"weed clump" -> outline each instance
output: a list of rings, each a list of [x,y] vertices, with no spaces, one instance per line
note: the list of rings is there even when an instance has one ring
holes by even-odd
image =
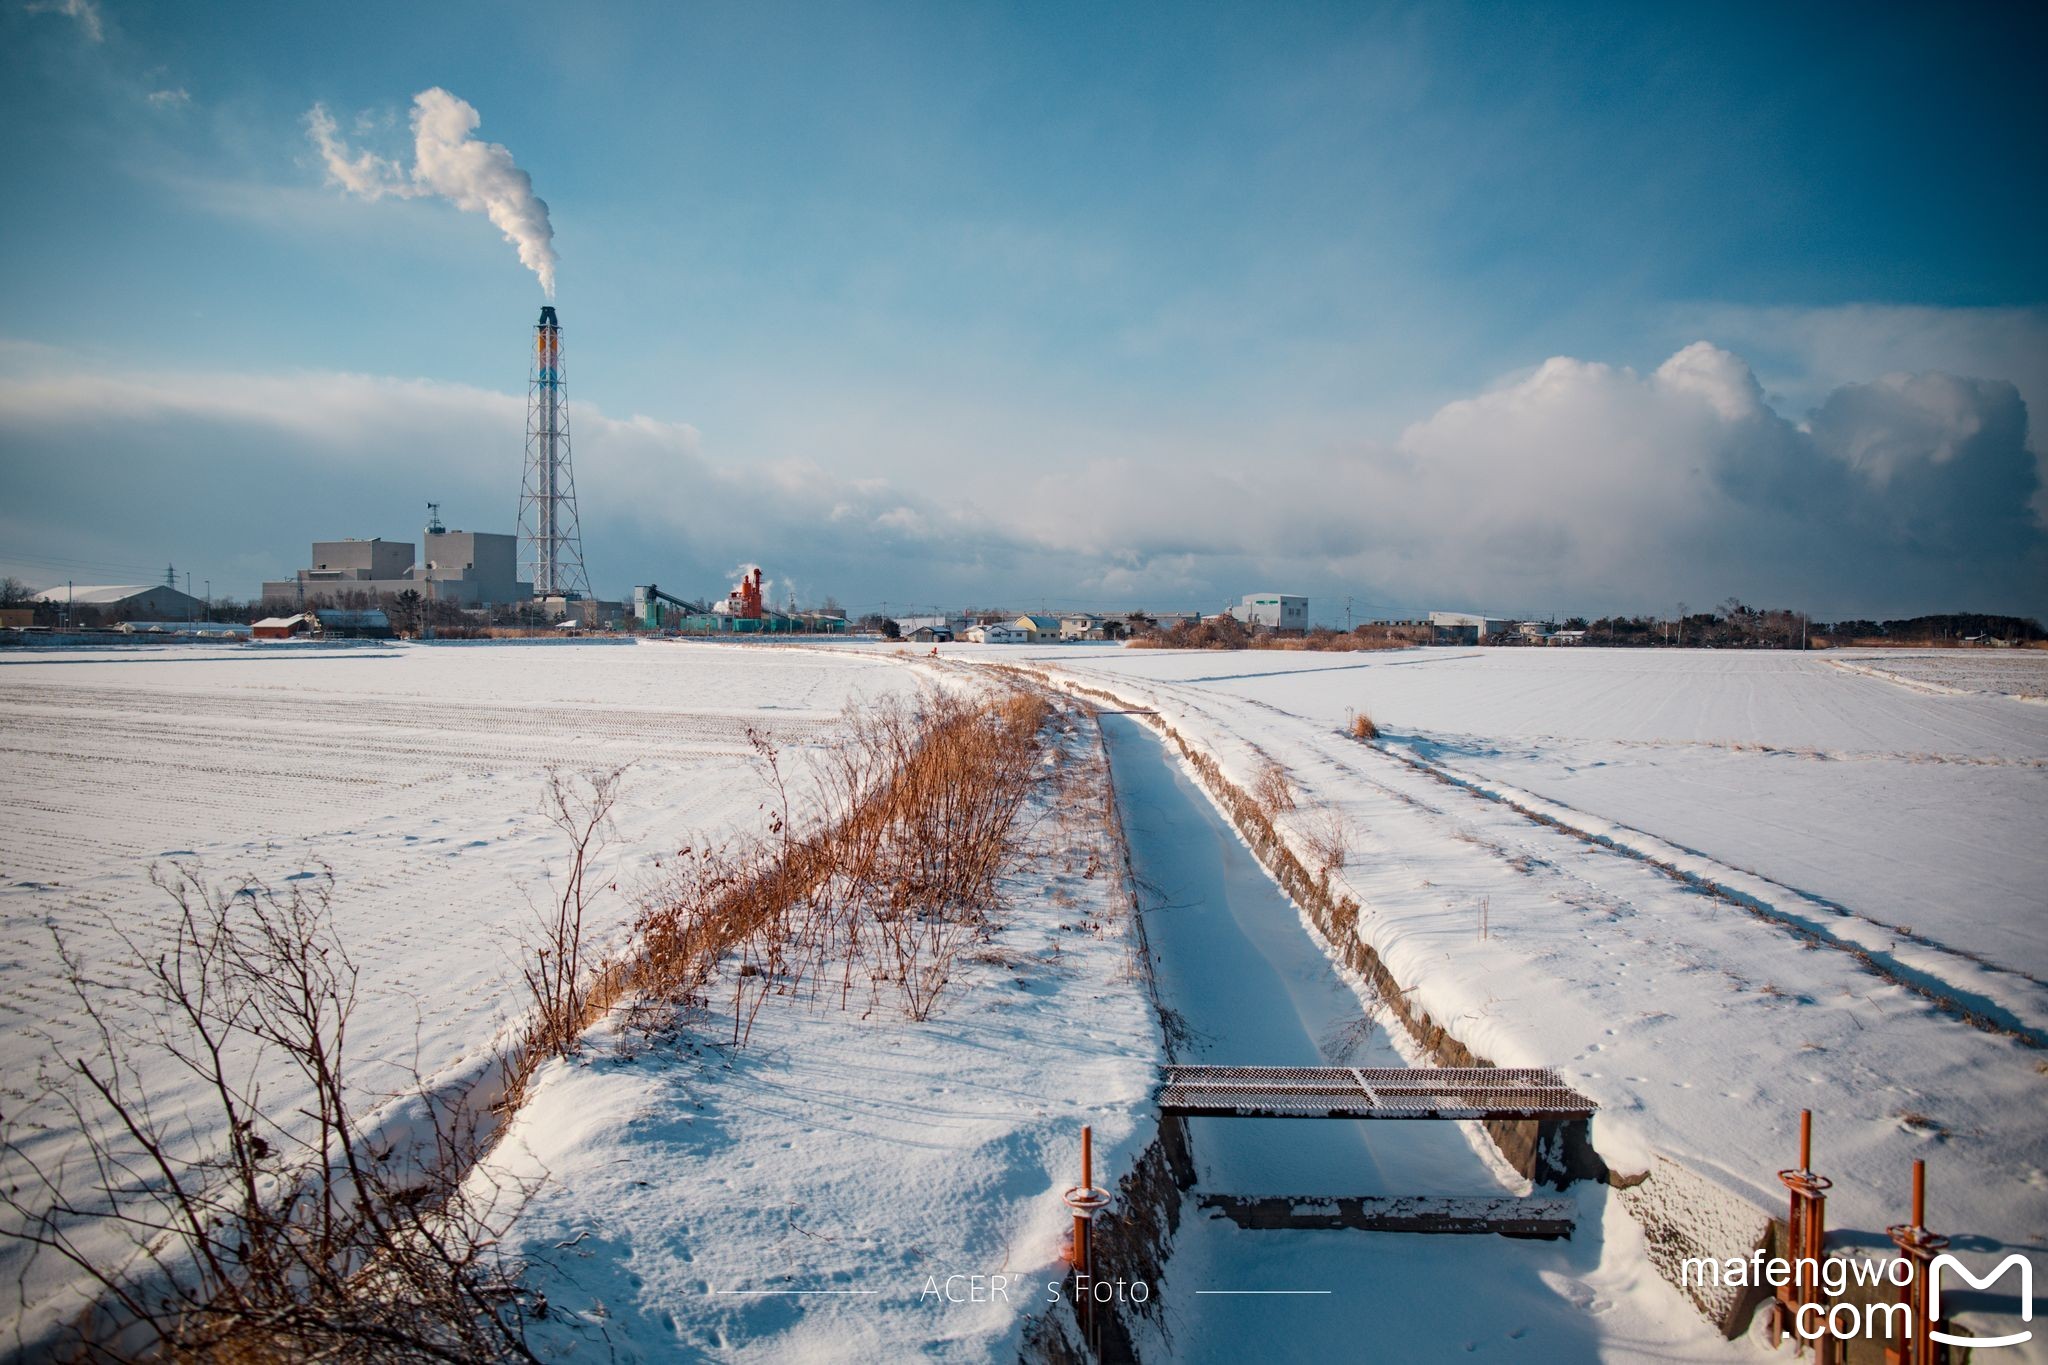
[[[1253,796],[1269,819],[1294,810],[1297,804],[1293,786],[1286,768],[1277,761],[1268,759],[1262,766],[1252,783]]]
[[[930,1017],[962,953],[992,933],[1001,904],[998,882],[1020,857],[1016,815],[1034,780],[1048,704],[1037,692],[1010,691],[989,702],[936,692],[848,714],[845,738],[817,782],[817,818],[800,831],[772,741],[750,734],[776,796],[767,836],[717,849],[686,851],[644,896],[635,928],[637,954],[626,983],[646,1001],[669,1010],[706,1004],[728,964],[733,1044],[743,1046],[768,995],[835,997],[841,1009],[891,993],[912,1020]]]

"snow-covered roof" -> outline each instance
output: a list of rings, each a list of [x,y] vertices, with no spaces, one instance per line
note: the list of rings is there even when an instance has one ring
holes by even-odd
[[[49,589],[36,595],[36,600],[60,604],[68,601],[76,605],[113,605],[149,592],[165,585],[73,585],[68,587],[61,586]]]
[[[265,618],[254,623],[254,628],[285,628],[298,623],[311,623],[314,619],[310,614],[300,613],[292,616]]]

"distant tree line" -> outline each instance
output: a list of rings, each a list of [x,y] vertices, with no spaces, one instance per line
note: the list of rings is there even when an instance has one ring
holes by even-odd
[[[1718,609],[1659,617],[1640,616],[1567,619],[1563,629],[1585,631],[1586,643],[1615,646],[1674,646],[1728,648],[1815,648],[1861,644],[1929,646],[1989,642],[2028,644],[2048,639],[2040,622],[2029,618],[1979,613],[1950,613],[1880,621],[1857,619],[1821,623],[1790,609],[1758,609],[1731,598]]]
[[[1163,630],[1133,613],[1131,642],[1141,647],[1221,649],[1269,649],[1340,652],[1400,648],[1429,642],[1428,627],[1382,623],[1363,623],[1346,632],[1319,626],[1304,630],[1284,630],[1262,625],[1251,625],[1225,613],[1192,622],[1183,621]]]
[[[1928,645],[1984,640],[1998,640],[2014,644],[2036,643],[2048,638],[2048,632],[2036,619],[1976,613],[1952,613],[1882,621],[1856,620],[1837,622],[1825,628],[1833,643],[1854,643],[1872,641],[1901,644]]]

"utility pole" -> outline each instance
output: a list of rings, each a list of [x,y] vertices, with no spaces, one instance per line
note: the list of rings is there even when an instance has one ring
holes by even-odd
[[[1348,634],[1353,630],[1353,598],[1347,594],[1346,603],[1346,630]]]
[[[210,580],[203,580],[205,589],[204,608],[205,614],[203,619],[210,621],[211,617],[210,594]]]

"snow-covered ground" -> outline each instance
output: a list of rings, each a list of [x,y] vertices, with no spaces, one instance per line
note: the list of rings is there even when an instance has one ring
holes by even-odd
[[[1179,653],[1072,647],[950,652],[1042,667],[1149,707],[1246,783],[1269,755],[1289,768],[1303,796],[1303,823],[1320,807],[1340,810],[1352,833],[1343,882],[1364,907],[1358,930],[1426,1010],[1478,1053],[1504,1065],[1556,1065],[1602,1104],[1595,1141],[1615,1168],[1638,1171],[1670,1157],[1763,1211],[1783,1208],[1776,1171],[1792,1162],[1798,1109],[1816,1111],[1818,1169],[1835,1179],[1828,1212],[1844,1243],[1888,1251],[1882,1228],[1903,1218],[1911,1160],[1929,1161],[1932,1222],[1986,1268],[2008,1249],[2024,1250],[2048,1277],[2048,1072],[2039,1043],[2048,1039],[2048,709],[2009,697],[1920,690],[1832,665],[1824,655],[1676,651],[1418,650],[1362,655]],[[1376,748],[1339,733],[1352,710],[1371,712],[1387,735]],[[1987,1317],[2016,1312],[2009,1283],[1966,1303]]]
[[[1135,939],[1109,826],[1100,753],[1092,724],[1067,724],[1065,786],[1044,786],[1028,803],[1025,863],[1003,885],[1009,905],[993,938],[970,954],[930,1020],[910,1023],[891,997],[857,989],[850,1003],[770,996],[744,1048],[730,1048],[730,1023],[712,1015],[651,1046],[608,1026],[595,1032],[582,1058],[548,1065],[491,1162],[497,1173],[545,1182],[508,1237],[551,1304],[534,1344],[546,1360],[1015,1360],[1025,1317],[1048,1311],[1069,1219],[1059,1192],[1077,1182],[1080,1126],[1094,1124],[1101,1173],[1121,1175],[1156,1128],[1150,1098],[1161,1051],[1159,1028],[1134,965]]]
[[[191,863],[219,881],[253,874],[280,885],[324,867],[333,870],[335,927],[363,973],[349,1047],[364,1087],[399,1088],[412,1067],[431,1078],[475,1064],[525,1006],[514,957],[561,841],[539,812],[545,769],[590,770],[629,764],[617,820],[621,872],[684,841],[755,821],[765,789],[744,735],[750,724],[777,736],[797,776],[849,702],[913,686],[912,672],[890,657],[678,643],[547,643],[533,645],[146,647],[0,655],[0,934],[0,1064],[6,1117],[40,1160],[51,1159],[72,1140],[62,1127],[36,1132],[52,1115],[29,1105],[39,1067],[56,1049],[71,1055],[92,1045],[63,982],[50,931],[59,928],[95,972],[120,971],[108,916],[145,941],[167,920],[168,901],[147,883],[151,864]],[[57,1268],[46,1259],[25,1288],[42,1322],[63,1309]],[[14,1296],[23,1248],[0,1245],[0,1283]],[[625,898],[603,897],[600,935],[631,917]]]

